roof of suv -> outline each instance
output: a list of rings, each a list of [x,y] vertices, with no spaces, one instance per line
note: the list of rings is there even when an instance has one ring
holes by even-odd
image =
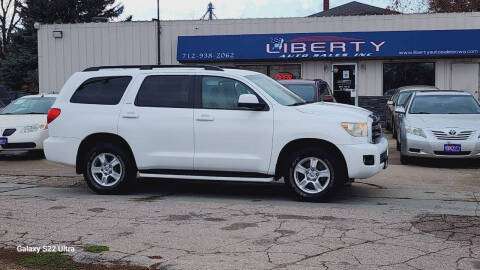
[[[29,95],[21,97],[22,98],[39,98],[43,97],[48,98],[53,98],[51,97],[55,98],[59,96],[56,94],[38,94],[36,95]]]
[[[314,84],[317,82],[313,80],[297,79],[293,79],[291,80],[278,80],[279,83],[284,84]]]
[[[199,70],[219,73],[223,72],[227,74],[237,75],[241,76],[254,75],[261,74],[257,72],[239,69],[227,68],[223,68],[215,66],[203,65],[143,65],[136,66],[111,66],[91,67],[84,70],[83,72],[90,73],[88,72],[103,73],[114,73],[115,71],[119,71],[123,72],[127,71],[132,74],[143,73],[150,73],[153,71],[188,71],[190,72]]]
[[[420,91],[415,94],[418,96],[429,96],[436,95],[434,96],[451,95],[465,96],[469,96],[472,94],[470,93],[465,91],[449,90],[436,90],[432,91]]]
[[[411,85],[409,86],[405,86],[398,88],[398,91],[403,92],[401,91],[414,90],[439,90],[438,88],[434,86],[424,85]]]

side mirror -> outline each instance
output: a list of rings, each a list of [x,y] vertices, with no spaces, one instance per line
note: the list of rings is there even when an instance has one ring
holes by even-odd
[[[243,94],[239,96],[238,105],[238,107],[243,108],[245,108],[255,110],[261,110],[265,109],[266,105],[259,102],[258,97],[252,94]]]
[[[405,108],[403,107],[397,107],[395,110],[396,113],[401,114],[405,114],[406,112]]]
[[[388,100],[390,101],[387,101],[387,105],[394,105],[394,102],[392,100]]]

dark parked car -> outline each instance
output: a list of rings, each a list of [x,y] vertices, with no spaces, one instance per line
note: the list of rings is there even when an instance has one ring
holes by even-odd
[[[292,80],[279,80],[278,82],[299,96],[303,99],[308,102],[318,102],[322,101],[329,102],[336,102],[331,89],[329,85],[325,81],[317,79],[318,80],[305,80],[296,79]]]
[[[422,90],[437,90],[439,89],[433,86],[417,85],[412,86],[406,86],[393,90],[393,89],[386,91],[385,95],[389,94],[393,96],[387,101],[385,116],[386,126],[387,130],[393,130],[393,136],[396,137],[395,122],[396,122],[395,115],[395,109],[398,107],[404,106],[404,104],[407,99],[412,92]]]

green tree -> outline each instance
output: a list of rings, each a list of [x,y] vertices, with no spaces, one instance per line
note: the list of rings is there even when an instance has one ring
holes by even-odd
[[[390,9],[400,12],[405,13],[424,13],[428,12],[433,13],[442,13],[465,12],[473,12],[480,11],[480,0],[391,0]]]
[[[95,19],[100,17],[109,20],[117,19],[123,12],[124,6],[117,2],[117,0],[24,0],[20,13],[22,19],[22,23],[25,28],[33,28],[36,22],[44,24],[61,23],[86,23],[95,21]]]
[[[21,3],[17,0],[0,0],[0,61],[4,57],[7,52],[7,48],[11,40],[11,36],[15,31],[20,20],[19,13]]]
[[[480,11],[480,0],[429,0],[429,11],[437,13],[445,12],[449,13],[454,12],[475,12]]]
[[[123,13],[124,7],[116,0],[5,0],[0,0],[1,1],[13,1],[17,4],[18,14],[21,20],[19,26],[15,25],[16,26],[9,36],[9,40],[4,47],[6,52],[2,60],[0,55],[0,83],[9,88],[15,90],[27,90],[31,92],[38,92],[38,72],[37,39],[37,31],[35,28],[35,23],[45,24],[60,23],[83,23],[94,22],[99,18],[103,18],[107,20],[113,20],[119,17]]]

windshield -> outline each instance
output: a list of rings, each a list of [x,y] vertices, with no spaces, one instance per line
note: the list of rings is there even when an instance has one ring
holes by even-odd
[[[411,93],[412,92],[400,92],[397,101],[397,105],[402,106],[404,106],[405,102],[408,98]]]
[[[254,83],[279,103],[286,106],[291,106],[304,104],[307,102],[274,80],[269,77],[265,75],[259,75],[250,75],[245,77]]]
[[[288,84],[284,85],[284,86],[306,101],[309,102],[315,102],[316,97],[315,90],[315,86],[313,85],[290,84]]]
[[[48,97],[40,97],[36,98],[21,98],[14,101],[3,109],[0,113],[1,115],[10,114],[16,115],[33,114],[47,114],[49,110],[55,101],[55,98]]]
[[[446,95],[440,96],[418,96],[414,98],[410,107],[410,113],[413,114],[480,114],[480,106],[474,97],[470,96]]]

